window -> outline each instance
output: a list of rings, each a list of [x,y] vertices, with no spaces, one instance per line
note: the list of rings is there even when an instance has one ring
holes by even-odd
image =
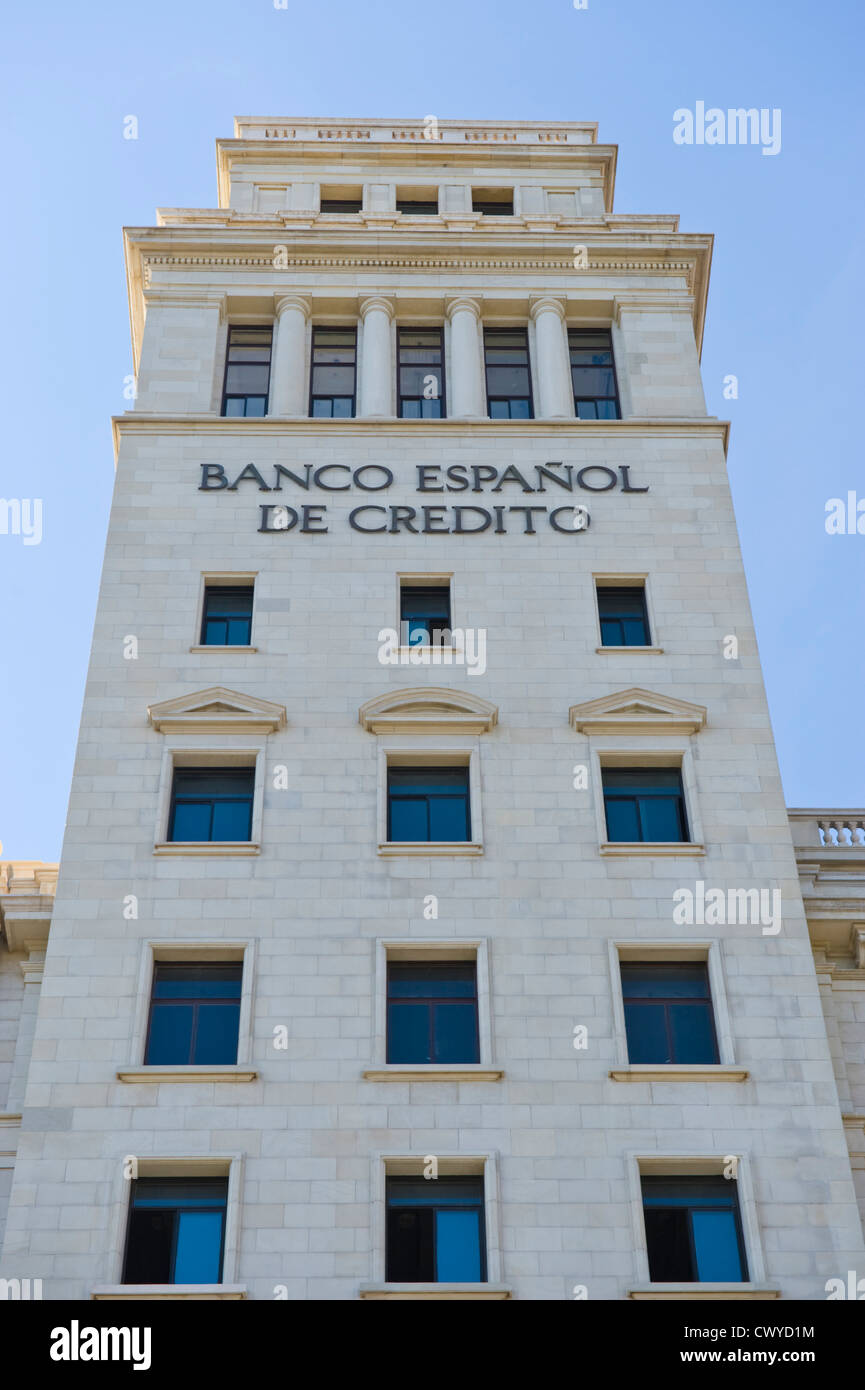
[[[252,586],[205,585],[201,639],[202,645],[230,646],[249,646],[251,641],[252,608],[254,591]]]
[[[667,962],[624,961],[620,964],[629,1062],[633,1064],[671,1063],[690,1064],[716,1064],[719,1060],[707,964],[699,961]]]
[[[400,640],[402,645],[409,646],[429,645],[436,641],[441,643],[449,641],[451,628],[451,611],[450,588],[446,585],[418,585],[400,584]]]
[[[387,971],[387,1063],[421,1064],[478,1063],[480,1059],[478,1022],[477,975],[475,961],[440,962],[389,961]]]
[[[272,327],[251,327],[229,326],[222,414],[227,417],[263,417],[267,411],[272,341]]]
[[[251,836],[254,771],[253,767],[179,767],[174,769],[169,820],[168,841],[249,841]]]
[[[396,198],[396,212],[409,215],[437,216],[439,211],[437,193],[435,198]]]
[[[471,837],[469,800],[469,770],[468,766],[448,767],[389,766],[387,776],[388,841],[432,842],[437,841],[469,841]]]
[[[148,1035],[145,1053],[145,1065],[204,1065],[235,1064],[237,1060],[242,970],[242,962],[211,964],[157,962],[154,967]]]
[[[227,1179],[187,1178],[181,1180],[162,1178],[140,1178],[132,1181],[131,1201],[123,1280],[124,1284],[212,1284],[221,1282],[227,1189]]]
[[[487,329],[484,334],[486,378],[489,414],[492,419],[529,419],[533,416],[529,363],[528,335],[526,329]]]
[[[441,418],[444,414],[444,359],[442,329],[425,329],[419,330],[400,328],[398,332],[398,379],[399,413],[402,418]]]
[[[335,214],[358,213],[362,211],[362,198],[329,198],[322,196],[320,203],[320,212],[326,214],[331,213]]]
[[[484,1213],[484,1182],[482,1177],[441,1176],[435,1179],[395,1176],[386,1179],[387,1237],[386,1281],[391,1282],[484,1282],[486,1278],[486,1251]]]
[[[597,595],[602,646],[650,646],[649,626],[645,592],[644,586],[624,587],[620,586],[603,587],[598,586]]]
[[[501,216],[512,216],[514,212],[513,193],[509,190],[485,189],[472,189],[472,211],[488,215]]]
[[[314,327],[312,336],[311,415],[318,418],[349,418],[355,415],[356,354],[356,328],[332,328]]]
[[[619,419],[620,413],[610,331],[606,330],[568,330],[569,350],[576,416],[580,419]]]
[[[695,1176],[670,1177],[642,1176],[641,1186],[651,1282],[743,1282],[749,1280],[741,1225],[736,1182],[720,1176],[699,1177]]]
[[[680,768],[640,767],[634,768],[604,767],[602,771],[607,837],[610,842],[683,842],[689,840]]]

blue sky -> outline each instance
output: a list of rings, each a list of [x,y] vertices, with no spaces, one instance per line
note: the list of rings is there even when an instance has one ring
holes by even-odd
[[[6,452],[0,463],[0,496],[43,499],[43,540],[36,546],[0,533],[2,615],[0,826],[3,859],[59,857],[113,478],[109,417],[124,410],[123,383],[132,368],[120,227],[153,223],[155,206],[212,206],[216,203],[214,138],[231,135],[234,115],[422,116],[598,121],[600,141],[619,144],[616,211],[681,214],[681,230],[716,234],[703,367],[709,410],[732,420],[730,475],[788,805],[840,808],[865,805],[862,715],[865,536],[825,534],[825,501],[852,491],[865,499],[865,469],[856,421],[862,392],[863,221],[861,59],[864,26],[862,0],[763,0],[592,0],[579,12],[570,0],[449,0],[366,3],[247,0],[148,0],[143,8],[91,0],[84,6],[47,1],[6,11],[2,106],[4,127],[6,322],[1,344]],[[751,146],[677,146],[672,140],[674,110],[708,106],[781,108],[782,148],[774,158]],[[739,400],[723,400],[723,379],[738,376]],[[138,117],[139,139],[122,138],[127,115]]]

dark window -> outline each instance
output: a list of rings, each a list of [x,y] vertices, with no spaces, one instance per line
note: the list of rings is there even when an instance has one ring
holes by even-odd
[[[650,640],[645,591],[642,586],[632,587],[598,587],[597,592],[602,646],[649,646]]]
[[[205,589],[201,641],[202,645],[249,645],[251,640],[251,630],[253,595],[253,587],[249,585],[235,587],[209,584]]]
[[[484,334],[486,379],[489,416],[494,419],[530,419],[533,414],[527,329],[487,329]]]
[[[145,1060],[145,1065],[236,1064],[242,971],[242,963],[210,964],[157,962],[154,969],[149,1026]]]
[[[326,198],[322,197],[320,201],[320,213],[357,213],[362,211],[362,200],[358,198]]]
[[[387,1250],[386,1281],[393,1282],[485,1282],[486,1262],[484,1212],[484,1186],[482,1178],[444,1176],[429,1180],[410,1177],[391,1177],[387,1179]]]
[[[396,212],[412,215],[438,215],[438,199],[404,199],[396,198]]]
[[[248,841],[251,835],[254,771],[252,767],[230,768],[203,768],[176,768],[174,772],[168,837],[169,841]]]
[[[476,967],[474,962],[390,962],[387,968],[387,1062],[392,1063],[471,1063],[480,1061],[479,1052]]]
[[[620,413],[610,331],[569,330],[568,335],[571,372],[576,415],[580,419],[619,419]]]
[[[444,361],[442,329],[429,329],[415,330],[401,327],[398,331],[398,379],[399,413],[402,418],[442,418],[444,414]]]
[[[314,327],[312,336],[311,415],[318,418],[350,418],[355,414],[356,350],[356,329]]]
[[[711,1064],[719,1061],[707,967],[705,962],[621,962],[621,972],[629,1061],[633,1063],[654,1063]]]
[[[231,326],[229,329],[222,414],[229,417],[263,417],[267,411],[272,341],[272,328]]]
[[[451,629],[450,590],[448,586],[415,586],[403,585],[400,591],[401,644],[408,646],[426,645],[434,641],[445,642]]]
[[[641,767],[632,769],[607,767],[602,770],[608,841],[636,842],[641,841],[658,842],[685,841],[689,839],[680,769],[676,768]]]
[[[123,1279],[123,1284],[174,1284],[217,1283],[221,1282],[227,1186],[227,1179],[191,1178],[185,1179],[154,1178],[133,1180]]]
[[[423,767],[397,766],[388,768],[388,841],[470,841],[469,767]]]
[[[497,216],[512,216],[514,212],[513,197],[488,197],[482,192],[473,191],[472,202],[472,211],[480,213]]]
[[[642,1178],[642,1192],[651,1282],[744,1282],[748,1280],[747,1265],[741,1228],[736,1183],[721,1176],[676,1178],[647,1176]]]

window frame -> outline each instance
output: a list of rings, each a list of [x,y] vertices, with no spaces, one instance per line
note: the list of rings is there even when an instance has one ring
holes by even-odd
[[[212,1208],[222,1212],[219,1261],[219,1278],[205,1283],[224,1284],[226,1233],[228,1214],[228,1195],[229,1180],[228,1175],[218,1177],[191,1175],[180,1177],[161,1176],[157,1177],[141,1175],[130,1180],[126,1229],[123,1247],[121,1282],[127,1288],[139,1287],[133,1281],[127,1280],[126,1275],[129,1258],[136,1184],[140,1181],[187,1182],[209,1182],[220,1181],[224,1183],[225,1195],[223,1204]],[[179,1214],[185,1209],[180,1204],[164,1208],[177,1213],[173,1224],[169,1262],[169,1272],[173,1274],[176,1263],[179,1228]],[[168,1288],[178,1288],[191,1287],[169,1279],[164,1286]],[[208,1208],[192,1207],[193,1211],[208,1210]]]
[[[482,326],[482,345],[484,372],[484,386],[488,419],[501,423],[505,420],[523,422],[535,419],[533,380],[533,364],[528,326],[524,324],[513,325],[489,324],[485,322]],[[524,335],[526,356],[525,367],[527,383],[527,396],[492,396],[490,392],[489,374],[490,366],[494,367],[500,364],[491,364],[487,361],[488,339],[499,334],[514,334],[519,333]],[[499,401],[511,401],[528,399],[528,413],[527,417],[510,415],[507,417],[495,416],[491,413],[493,403]]]
[[[619,965],[625,1023],[625,1036],[629,1064],[634,1065],[681,1067],[690,1065],[708,1067],[719,1065],[721,1059],[715,1019],[715,1009],[707,960],[623,960],[620,956]],[[626,991],[626,979],[629,968],[649,970],[660,975],[663,969],[673,973],[682,968],[700,966],[705,978],[705,995],[681,996],[669,995],[648,997],[629,995]],[[703,1005],[703,1012],[708,1016],[711,1047],[714,1055],[708,1058],[678,1057],[672,1055],[675,1051],[675,1040],[671,1012],[678,1006],[692,1005],[696,1003]],[[662,1009],[666,1046],[671,1056],[650,1061],[631,1058],[631,1041],[628,1029],[628,1007]]]
[[[396,324],[396,399],[398,419],[418,419],[424,422],[428,422],[447,418],[446,399],[446,367],[445,334],[443,325],[424,326],[424,325],[413,326],[406,324]],[[439,338],[439,353],[440,357],[438,368],[440,376],[441,388],[439,397],[440,411],[439,416],[419,417],[407,416],[403,414],[403,401],[425,400],[425,397],[407,396],[402,395],[402,372],[403,364],[401,360],[402,345],[401,340],[403,333],[422,333],[436,333]],[[408,366],[419,364],[404,364]]]
[[[612,329],[610,325],[591,326],[566,324],[570,388],[576,419],[592,423],[609,423],[610,417],[580,417],[579,412],[579,401],[606,401],[612,399],[615,406],[615,414],[612,419],[621,420],[623,416]],[[571,360],[572,335],[581,335],[586,336],[605,334],[608,339],[614,390],[614,397],[578,397],[574,388],[573,374],[574,366]]]
[[[358,325],[356,321],[352,324],[313,323],[311,326],[308,418],[316,420],[329,419],[353,419],[357,417],[357,404],[359,341]],[[317,415],[313,412],[316,400],[326,400],[345,399],[345,397],[336,397],[332,395],[315,395],[315,370],[317,365],[315,359],[317,334],[330,331],[344,333],[354,332],[354,344],[353,379],[351,399],[351,411],[349,416]]]
[[[397,1280],[388,1269],[391,1257],[390,1240],[391,1213],[395,1209],[391,1206],[390,1191],[394,1184],[418,1183],[418,1177],[406,1174],[389,1174],[385,1180],[386,1228],[385,1282],[393,1282],[449,1284],[455,1281],[438,1279],[438,1264],[439,1254],[437,1228],[438,1211],[453,1209],[453,1203],[448,1203],[443,1193],[447,1191],[449,1183],[468,1182],[477,1184],[479,1188],[478,1201],[457,1209],[473,1211],[477,1215],[478,1233],[479,1278],[468,1282],[482,1285],[487,1282],[486,1227],[486,1206],[483,1174],[441,1174],[436,1180],[429,1180],[430,1195],[433,1200],[421,1203],[417,1208],[406,1207],[405,1210],[429,1211],[433,1212],[433,1226],[432,1255],[436,1271],[431,1279],[422,1276],[411,1280]],[[439,1184],[444,1184],[441,1197],[436,1202],[439,1192]]]
[[[153,939],[142,942],[137,974],[136,1003],[129,1054],[133,1059],[132,1065],[118,1070],[118,1079],[129,1081],[146,1080],[149,1074],[156,1072],[164,1073],[160,1080],[194,1078],[200,1074],[216,1072],[229,1076],[236,1073],[240,1079],[254,1078],[255,1074],[250,1068],[253,1046],[252,1032],[255,977],[255,939],[175,939]],[[237,1061],[234,1067],[225,1065],[195,1064],[186,1067],[145,1063],[152,985],[155,967],[161,962],[187,965],[232,963],[241,965],[241,986],[238,1030]]]
[[[144,1049],[143,1065],[164,1068],[179,1066],[196,1066],[217,1068],[237,1065],[240,1040],[240,1026],[243,990],[243,960],[237,961],[153,961],[149,1007]],[[195,968],[204,971],[222,970],[227,974],[229,968],[235,974],[238,986],[236,1001],[236,1037],[233,1057],[230,1061],[216,1062],[198,1062],[194,1056],[197,1039],[201,1008],[225,1006],[226,1000],[209,1000],[191,995],[186,999],[178,998],[173,1004],[157,999],[156,992],[162,972]],[[168,1062],[155,1062],[148,1057],[153,1033],[154,1015],[158,1008],[160,1012],[169,1007],[190,1007],[192,1014],[192,1026],[190,1032],[189,1057]]]
[[[271,320],[269,324],[229,322],[227,329],[222,389],[220,403],[220,418],[231,419],[259,419],[266,418],[269,412],[275,337],[275,324]],[[228,375],[231,367],[238,364],[232,363],[230,359],[233,332],[262,331],[269,327],[270,337],[267,362],[268,371],[267,380],[267,389],[264,395],[264,409],[261,415],[248,415],[244,409],[243,415],[227,415],[226,404],[229,399],[242,399],[247,402],[251,397],[259,398],[260,393],[228,392]],[[264,365],[264,361],[245,364],[248,365]]]
[[[698,1263],[692,1215],[695,1210],[722,1210],[732,1215],[740,1266],[741,1279],[730,1282],[747,1284],[750,1280],[748,1260],[736,1180],[726,1180],[716,1174],[641,1174],[640,1179],[644,1227],[646,1231],[646,1251],[649,1264],[649,1277],[651,1283],[678,1282],[696,1285],[715,1282],[710,1280],[701,1280],[698,1276]],[[707,1205],[697,1205],[697,1198],[691,1199],[694,1204],[687,1203],[665,1209],[687,1212],[687,1230],[689,1259],[692,1278],[672,1281],[654,1280],[651,1273],[652,1252],[646,1220],[646,1183],[680,1183],[685,1187],[703,1181],[711,1181],[715,1184],[727,1181],[731,1190],[732,1201],[711,1205],[711,1199],[706,1199]]]
[[[260,854],[262,841],[265,746],[260,742],[239,743],[229,735],[222,747],[210,741],[202,747],[196,747],[180,735],[167,735],[160,773],[154,855],[199,855],[220,857]],[[251,838],[243,841],[175,841],[168,838],[170,823],[174,769],[204,767],[217,768],[237,766],[254,769]]]
[[[588,734],[588,740],[599,851],[602,856],[638,856],[703,857],[706,852],[691,738],[696,736],[666,736],[659,732],[649,748],[643,735],[617,735]],[[688,841],[609,841],[607,835],[603,780],[603,769],[607,767],[637,768],[652,766],[666,768],[680,766],[688,826],[692,838]]]
[[[665,765],[655,764],[655,770],[659,773],[676,772],[678,777],[677,810],[680,831],[684,832],[676,839],[655,840],[647,838],[643,833],[642,797],[639,792],[615,794],[615,788],[610,799],[625,801],[633,800],[636,807],[636,821],[640,834],[636,840],[628,840],[611,836],[607,811],[608,791],[604,781],[604,772],[632,773],[651,771],[653,765],[638,764],[632,766],[627,764],[602,766],[601,776],[606,842],[613,844],[692,844],[693,839],[689,822],[681,764],[674,763]],[[671,792],[654,791],[650,789],[645,796],[658,799],[673,799]]]
[[[516,204],[515,189],[495,188],[488,189],[481,187],[471,186],[469,190],[471,209],[473,213],[489,216],[507,216],[512,217],[516,215]],[[498,194],[506,193],[510,191],[510,199],[500,197],[492,198],[479,197],[478,195],[490,192]],[[492,212],[487,209],[491,207],[500,208],[505,205],[510,209],[506,212],[499,211]]]
[[[215,839],[211,833],[205,840],[194,840],[178,838],[173,834],[174,830],[178,805],[177,774],[188,771],[199,771],[195,766],[177,765],[173,768],[166,837],[168,842],[175,845],[204,843],[214,845],[252,842],[252,833],[255,795],[255,769],[246,765],[229,765],[224,766],[213,766],[202,770],[218,774],[246,772],[251,775],[248,797],[249,807],[249,836],[241,838]],[[247,796],[233,796],[228,793],[211,793],[209,797],[203,795],[197,799],[190,796],[181,798],[183,803],[196,801],[196,804],[209,804],[211,809],[210,826],[212,832],[216,806],[218,802],[246,801]]]
[[[435,960],[425,961],[398,960],[394,958],[388,961],[386,971],[386,1061],[388,1065],[409,1066],[413,1065],[440,1066],[447,1065],[434,1056],[439,1038],[445,1030],[437,1026],[438,1008],[448,1006],[457,1006],[461,1009],[470,1008],[472,1014],[473,1056],[453,1061],[453,1065],[471,1066],[480,1064],[480,1037],[479,992],[476,961]],[[392,972],[400,970],[433,973],[453,967],[470,967],[473,992],[462,995],[444,995],[428,992],[412,996],[405,996],[391,993]],[[425,1007],[428,1056],[424,1059],[399,1059],[392,1056],[392,1008],[404,1001]]]
[[[643,650],[653,648],[652,636],[645,583],[637,582],[631,585],[621,584],[606,584],[595,581],[595,593],[600,641],[601,646],[609,649]],[[604,621],[618,621],[621,625],[625,621],[622,617],[611,619],[602,613],[601,608],[602,595],[605,599],[617,593],[622,593],[630,595],[639,594],[642,606],[643,635],[645,640],[639,643],[619,642],[605,642],[604,637]]]
[[[462,739],[431,735],[420,742],[408,736],[378,736],[378,798],[377,817],[378,855],[390,857],[476,856],[483,853],[483,831],[481,801],[479,736]],[[471,839],[467,841],[392,841],[388,839],[387,788],[389,766],[451,766],[460,764],[468,765],[469,812]]]
[[[188,650],[193,653],[238,652],[256,652],[259,647],[252,643],[256,637],[258,584],[259,571],[234,572],[222,571],[203,571],[200,576],[193,632],[195,640]],[[202,643],[200,639],[203,633],[205,608],[205,593],[208,588],[214,589],[223,586],[231,588],[248,587],[252,590],[252,606],[250,628],[250,645],[225,647]]]
[[[254,584],[242,584],[234,585],[205,583],[203,596],[199,644],[202,648],[247,649],[252,646],[252,630],[254,614],[255,591]],[[208,611],[210,602],[221,592],[233,595],[249,594],[248,630],[247,641],[242,643],[227,642],[211,643],[206,640],[208,623],[212,620]],[[228,623],[229,619],[215,619]]]
[[[723,944],[719,939],[695,938],[643,940],[616,940],[609,942],[610,985],[613,1013],[617,1066],[611,1074],[614,1079],[621,1079],[626,1072],[631,1077],[642,1072],[660,1072],[672,1077],[674,1073],[691,1074],[696,1070],[676,1063],[667,1065],[633,1064],[629,1060],[620,963],[654,961],[669,963],[701,961],[706,964],[713,1011],[715,1036],[719,1055],[718,1063],[699,1067],[700,1074],[721,1076],[732,1074],[731,1079],[747,1079],[748,1072],[737,1067],[724,966]]]

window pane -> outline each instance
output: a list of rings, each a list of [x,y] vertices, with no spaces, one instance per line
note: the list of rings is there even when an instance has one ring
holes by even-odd
[[[415,419],[421,418],[421,408],[420,401],[414,400],[403,400],[401,403],[401,412],[402,418]]]
[[[465,841],[469,840],[468,807],[468,795],[460,797],[450,797],[433,796],[429,797],[430,823],[430,840]]]
[[[619,798],[607,798],[606,805],[607,835],[610,842],[634,842],[640,839],[636,804],[635,800],[627,800]]]
[[[312,414],[314,418],[331,418],[333,415],[333,403],[329,400],[314,400],[312,404]]]
[[[677,1003],[669,1006],[669,1014],[673,1043],[673,1061],[684,1063],[715,1063],[718,1059],[711,1007],[707,1004],[695,1004]]]
[[[510,412],[508,402],[490,400],[489,407],[490,418],[495,419],[505,419],[510,418]]]
[[[693,1282],[696,1276],[691,1259],[687,1210],[644,1208],[644,1214],[649,1260],[650,1278],[651,1282]]]
[[[387,1247],[386,1280],[390,1282],[431,1282],[435,1280],[434,1237],[434,1213],[431,1209],[425,1210],[402,1209],[397,1207],[387,1210]]]
[[[573,384],[575,396],[584,397],[613,396],[615,392],[615,381],[611,367],[572,367],[572,374]]]
[[[204,841],[210,839],[211,812],[211,803],[177,801],[174,810],[172,832],[170,838],[174,841]]]
[[[132,1210],[129,1224],[123,1282],[127,1284],[166,1284],[171,1282],[171,1254],[175,1216],[172,1211]]]
[[[479,1061],[477,1034],[477,1014],[474,1002],[467,1002],[434,1004],[433,1009],[434,1043],[434,1060],[442,1064],[455,1063],[471,1063]]]
[[[193,999],[240,998],[242,966],[239,962],[225,965],[175,964],[159,962],[156,967],[153,989],[154,999]]]
[[[474,998],[476,991],[476,971],[474,962],[434,963],[394,962],[388,965],[388,993],[390,997],[417,998]]]
[[[400,798],[391,798],[390,811],[390,824],[389,839],[393,841],[425,841],[429,838],[428,827],[427,800],[422,798]]]
[[[244,394],[265,395],[268,389],[269,365],[229,364],[226,375],[226,392],[230,394]]]
[[[226,398],[224,406],[224,415],[227,417],[241,417],[245,415],[245,401],[241,399]]]
[[[648,639],[644,619],[640,617],[626,617],[622,619],[622,625],[623,645],[635,646],[640,645],[648,645]]]
[[[223,1220],[223,1212],[181,1211],[178,1218],[179,1222],[173,1283],[218,1283],[221,1278],[221,1251]]]
[[[707,1211],[693,1210],[691,1216],[697,1264],[696,1276],[700,1281],[737,1282],[745,1278],[741,1263],[734,1211]]]
[[[527,396],[528,392],[528,373],[526,368],[522,366],[490,366],[487,372],[489,393],[494,397]]]
[[[647,841],[678,841],[682,839],[678,798],[656,797],[642,797],[639,802],[642,838]]]
[[[245,799],[215,801],[213,808],[213,819],[211,837],[212,841],[249,840],[251,833],[251,800]]]
[[[264,417],[266,413],[266,398],[263,396],[247,396],[245,403],[245,415],[248,417]]]
[[[233,1064],[237,1062],[237,1051],[239,1016],[239,1003],[208,1004],[199,1006],[194,1053],[190,1060],[196,1064]]]
[[[476,1211],[448,1210],[437,1210],[436,1215],[436,1277],[438,1282],[458,1281],[463,1282],[477,1282],[481,1281],[480,1214]]]
[[[635,1064],[664,1064],[673,1060],[669,1055],[664,1005],[635,1004],[625,1003],[626,1032],[629,1062]]]
[[[232,617],[227,621],[226,645],[249,645],[251,628],[249,618]]]
[[[434,586],[415,588],[404,586],[401,590],[401,616],[405,619],[423,616],[434,616],[447,623],[450,617],[450,592],[448,588]]]
[[[431,1061],[429,1049],[429,1007],[428,1003],[391,1002],[388,1007],[388,1032],[387,1061],[397,1063],[426,1063]]]
[[[341,396],[352,395],[354,388],[354,365],[349,366],[328,364],[316,366],[313,372],[313,390],[315,395],[326,395]]]
[[[332,412],[333,418],[351,418],[353,413],[353,402],[351,397],[335,398],[332,404]]]
[[[626,998],[669,999],[709,998],[707,967],[703,962],[688,962],[682,963],[622,962],[621,969],[623,989]]]
[[[185,1065],[191,1060],[191,1044],[193,1024],[193,1006],[185,1004],[154,1003],[151,1014],[149,1037],[145,1059],[145,1065],[172,1064]]]
[[[527,419],[531,418],[530,402],[527,398],[520,400],[512,400],[510,404],[510,418],[515,419]]]

